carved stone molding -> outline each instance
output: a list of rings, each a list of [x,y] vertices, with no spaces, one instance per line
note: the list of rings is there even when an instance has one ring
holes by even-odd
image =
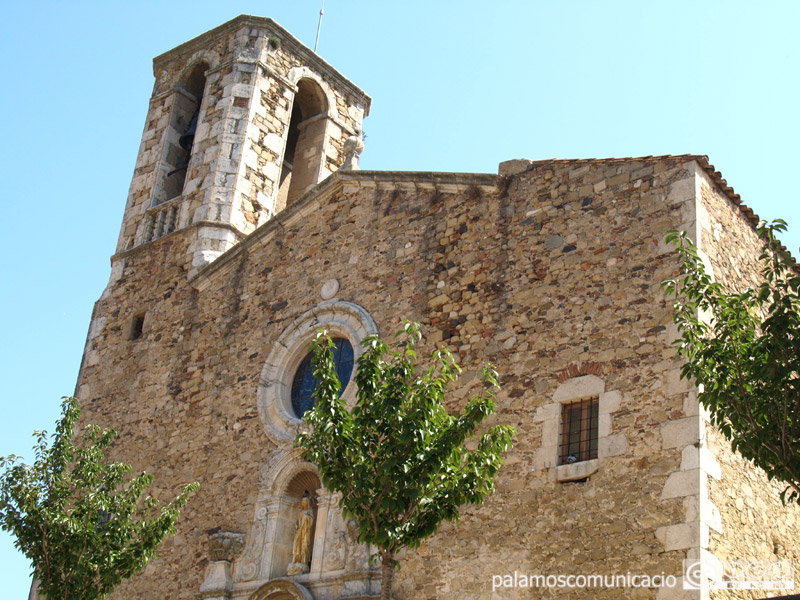
[[[276,498],[271,498],[258,503],[254,520],[250,533],[248,546],[242,558],[237,573],[237,579],[241,581],[250,581],[259,577],[261,569],[262,556],[267,534],[268,518],[276,516],[280,502]]]
[[[301,420],[297,418],[291,406],[290,392],[295,371],[309,351],[309,346],[319,328],[327,329],[332,335],[345,338],[351,343],[354,351],[354,359],[357,360],[361,353],[360,341],[365,337],[378,332],[377,327],[368,312],[358,304],[334,299],[323,302],[299,316],[284,329],[272,345],[259,379],[257,394],[257,407],[267,435],[280,446],[290,446],[298,433]],[[341,394],[344,402],[354,402],[357,387],[352,379]]]
[[[211,561],[222,561],[233,562],[241,553],[244,548],[245,542],[245,534],[241,533],[227,532],[219,532],[209,535],[209,552]]]

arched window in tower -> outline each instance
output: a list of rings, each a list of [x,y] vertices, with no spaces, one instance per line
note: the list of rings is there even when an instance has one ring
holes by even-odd
[[[209,67],[205,62],[200,62],[192,69],[175,91],[170,125],[167,136],[164,163],[166,174],[163,181],[162,189],[157,191],[157,195],[153,204],[159,204],[182,194],[187,175],[187,171],[192,152],[194,137],[197,127],[206,79],[205,75]]]
[[[322,170],[324,166],[324,148],[326,132],[328,103],[324,93],[318,84],[310,79],[301,79],[297,85],[297,92],[294,99],[281,170],[278,198],[276,206],[279,210],[291,204],[312,186],[322,180]]]

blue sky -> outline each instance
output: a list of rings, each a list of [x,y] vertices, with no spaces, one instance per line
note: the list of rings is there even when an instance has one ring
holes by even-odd
[[[705,154],[750,207],[764,219],[785,218],[791,227],[784,241],[796,256],[800,240],[800,208],[793,180],[800,157],[800,118],[797,111],[800,2],[677,1],[659,2],[415,1],[394,2],[327,0],[318,53],[373,97],[372,110],[364,125],[368,137],[360,166],[365,169],[496,172],[498,162],[514,158],[573,158],[693,153]],[[155,56],[242,13],[272,17],[310,47],[314,43],[321,0],[210,2],[16,2],[1,0],[0,51],[4,63],[0,97],[0,170],[4,211],[0,248],[2,336],[0,370],[6,389],[0,426],[0,454],[28,454],[34,429],[53,429],[61,397],[73,392],[92,306],[106,284],[153,82],[151,60]],[[0,578],[6,598],[26,598],[29,568],[6,534],[0,534]]]

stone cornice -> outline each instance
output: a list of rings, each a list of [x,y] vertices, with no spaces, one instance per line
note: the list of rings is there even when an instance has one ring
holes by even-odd
[[[211,41],[235,31],[241,27],[246,26],[266,30],[269,34],[280,38],[283,49],[294,54],[304,63],[335,80],[338,86],[358,99],[364,106],[364,115],[368,116],[371,103],[371,98],[362,90],[301,42],[285,29],[270,18],[247,15],[241,15],[154,58],[153,63],[153,73],[157,78],[159,71],[171,61],[189,56],[195,52],[208,46]]]

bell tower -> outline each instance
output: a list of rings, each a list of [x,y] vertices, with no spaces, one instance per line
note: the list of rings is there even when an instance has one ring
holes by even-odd
[[[153,59],[155,82],[116,251],[117,255],[153,242],[176,231],[191,229],[191,272],[196,272],[346,163],[345,140],[360,136],[362,120],[369,112],[371,98],[270,18],[242,15]]]

